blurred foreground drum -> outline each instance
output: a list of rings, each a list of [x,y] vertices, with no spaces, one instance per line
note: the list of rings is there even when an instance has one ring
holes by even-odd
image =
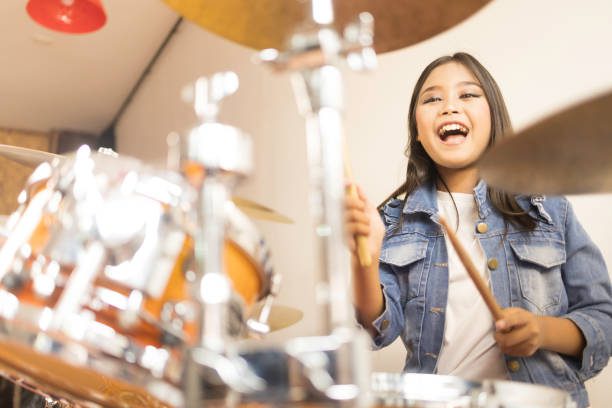
[[[427,408],[472,408],[476,394],[480,388],[480,384],[463,380],[457,377],[426,374],[408,374],[372,373],[372,390],[374,397],[374,406],[381,407],[404,407]]]
[[[575,408],[576,404],[567,392],[557,389],[540,385],[507,381],[484,381],[477,406],[484,408]]]
[[[182,373],[184,347],[196,340],[201,310],[190,290],[196,277],[193,271],[193,237],[198,226],[193,208],[197,199],[195,192],[178,174],[153,170],[130,158],[105,155],[83,148],[61,163],[40,165],[31,176],[20,198],[20,207],[7,221],[7,238],[0,251],[0,360],[29,378],[85,400],[112,406],[160,406],[180,403],[182,395],[178,386]],[[250,306],[267,293],[271,271],[267,266],[268,256],[264,242],[245,216],[229,204],[227,210],[229,240],[225,244],[226,269],[234,286],[234,332],[243,329],[242,315],[247,315]]]
[[[466,381],[457,377],[426,374],[407,374],[374,373],[372,377],[372,390],[374,397],[374,405],[378,407],[450,408],[575,408],[576,406],[569,394],[561,390],[539,385],[506,381],[493,381],[487,380],[482,383]]]

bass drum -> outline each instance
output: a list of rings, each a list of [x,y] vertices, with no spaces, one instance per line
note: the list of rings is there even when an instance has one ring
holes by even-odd
[[[190,292],[197,275],[192,271],[195,193],[179,174],[148,168],[135,159],[91,152],[85,146],[61,163],[43,164],[34,171],[20,197],[21,206],[7,221],[7,238],[0,251],[0,360],[32,380],[84,400],[111,406],[151,406],[180,405],[182,400],[180,386],[185,346],[193,344],[198,331],[201,311]],[[243,327],[240,315],[249,315],[249,307],[267,294],[272,273],[265,243],[245,216],[228,204],[228,239],[225,246],[226,269],[234,288],[235,326]]]

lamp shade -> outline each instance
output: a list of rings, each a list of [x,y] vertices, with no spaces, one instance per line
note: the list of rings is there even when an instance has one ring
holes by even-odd
[[[100,0],[29,0],[26,9],[28,13],[34,21],[47,28],[57,31],[76,34],[92,32],[102,27],[106,21],[106,15]]]

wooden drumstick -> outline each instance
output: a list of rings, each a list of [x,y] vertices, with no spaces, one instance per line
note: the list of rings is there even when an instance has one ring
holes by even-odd
[[[444,218],[440,216],[440,222],[446,231],[450,240],[462,263],[466,269],[469,275],[493,316],[496,321],[503,317],[502,310],[490,290],[488,286],[482,278],[467,252]]]
[[[371,264],[371,258],[368,246],[368,238],[363,235],[356,235],[355,237],[357,248],[357,253],[359,262],[361,267],[369,267]],[[359,198],[358,194],[357,189],[354,183],[351,168],[348,159],[348,153],[345,146],[344,153],[344,167],[345,175],[348,180],[349,184],[348,189],[348,193],[351,197],[355,198]]]

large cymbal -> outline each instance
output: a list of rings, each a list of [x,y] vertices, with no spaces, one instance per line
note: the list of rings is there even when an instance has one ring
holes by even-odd
[[[605,192],[612,192],[612,91],[564,110],[528,128],[519,134],[497,145],[484,155],[479,165],[483,176],[490,184],[512,192],[550,194],[575,194]]]
[[[54,158],[63,159],[63,156],[47,152],[9,145],[0,144],[0,156],[4,157],[26,166],[35,167],[44,162],[51,162]]]
[[[282,50],[286,49],[288,39],[303,22],[308,21],[310,1],[299,0],[162,0],[186,18],[212,32],[232,41],[255,49],[274,48]],[[420,42],[448,29],[469,17],[485,5],[489,0],[466,0],[458,1],[436,0],[334,0],[335,25],[340,31],[347,23],[355,20],[359,12],[368,11],[375,17],[375,32],[374,41],[376,52],[381,53],[402,48]]]

